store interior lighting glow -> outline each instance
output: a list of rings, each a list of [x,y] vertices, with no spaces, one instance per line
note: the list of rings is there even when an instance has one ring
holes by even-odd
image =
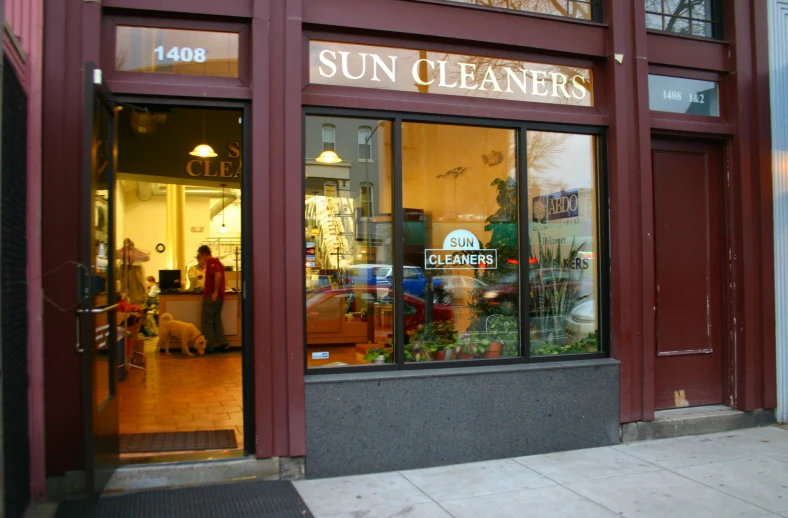
[[[326,150],[321,153],[315,160],[316,162],[330,164],[339,163],[343,161],[334,151]]]
[[[206,143],[206,137],[205,139],[206,131],[206,113],[203,109],[203,133],[202,144],[197,145],[189,154],[195,156],[202,158],[210,158],[218,156],[212,148],[211,146]]]

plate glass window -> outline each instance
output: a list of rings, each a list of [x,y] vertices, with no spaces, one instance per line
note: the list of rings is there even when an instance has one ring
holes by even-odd
[[[720,39],[722,35],[721,4],[720,0],[645,0],[646,20],[647,29],[655,30],[684,35]]]
[[[600,4],[599,0],[448,0],[454,2],[484,6],[517,11],[521,11],[551,15],[577,19],[601,21]]]
[[[532,357],[549,355],[599,352],[598,245],[596,167],[596,136],[536,131],[527,131],[529,241],[530,351]]]
[[[119,71],[238,78],[239,46],[239,35],[235,33],[131,26],[118,26],[116,34],[116,46],[115,69]]]
[[[520,278],[519,273],[520,251],[518,236],[519,220],[516,130],[470,126],[417,123],[403,123],[402,134],[403,150],[402,154],[403,202],[405,209],[405,234],[402,290],[406,296],[404,312],[405,360],[411,362],[481,358],[515,357],[519,355]]]
[[[391,123],[386,121],[319,116],[305,118],[306,145],[305,150],[304,215],[306,300],[305,311],[307,334],[307,366],[312,367],[331,367],[393,362],[394,315],[393,290],[386,276],[393,264],[391,229]],[[358,150],[359,128],[368,128],[369,159],[362,161],[353,159]],[[338,160],[328,163],[317,160],[326,150],[335,153]]]

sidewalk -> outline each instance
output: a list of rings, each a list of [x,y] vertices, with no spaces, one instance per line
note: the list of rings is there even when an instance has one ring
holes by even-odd
[[[316,518],[394,518],[595,517],[768,517],[788,517],[788,431],[785,427],[772,426],[714,434],[634,443],[608,447],[435,468],[330,479],[298,481],[294,485]]]

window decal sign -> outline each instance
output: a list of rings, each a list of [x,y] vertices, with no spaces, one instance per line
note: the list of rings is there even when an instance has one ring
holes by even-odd
[[[472,232],[465,230],[456,230],[449,233],[444,240],[443,249],[425,249],[425,269],[429,270],[448,269],[497,269],[497,249],[483,249],[479,240]]]
[[[354,87],[507,100],[583,106],[594,106],[592,69],[556,64],[527,62],[501,58],[458,54],[414,49],[395,48],[322,41],[309,41],[309,81],[313,84]]]
[[[532,201],[533,212],[532,217],[534,223],[546,223],[559,220],[571,218],[575,218],[579,216],[579,194],[578,189],[557,192],[533,198]]]

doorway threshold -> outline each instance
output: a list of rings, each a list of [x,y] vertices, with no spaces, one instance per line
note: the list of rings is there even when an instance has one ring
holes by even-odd
[[[136,464],[119,467],[115,472],[104,490],[104,495],[108,495],[148,490],[210,485],[246,481],[278,480],[282,478],[280,471],[280,458],[261,459],[240,456],[235,458],[199,459],[198,460],[151,464]]]
[[[702,406],[662,410],[655,412],[655,419],[651,421],[643,421],[621,424],[621,439],[623,443],[723,432],[739,429],[772,425],[776,422],[773,410],[757,410],[750,412],[741,411],[722,405]]]
[[[201,462],[217,460],[227,460],[245,457],[245,453],[241,448],[232,450],[207,450],[174,452],[145,454],[120,454],[120,466],[143,465],[185,462]]]

